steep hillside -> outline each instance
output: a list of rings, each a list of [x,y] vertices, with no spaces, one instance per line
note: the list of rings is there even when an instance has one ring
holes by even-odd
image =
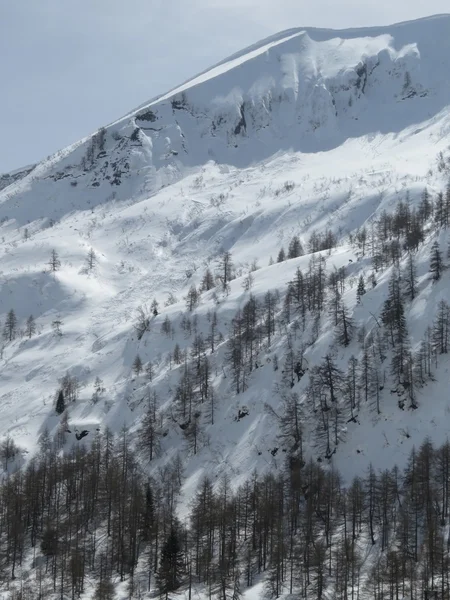
[[[202,476],[231,476],[234,490],[252,474],[281,470],[289,456],[337,467],[346,482],[374,467],[405,466],[409,453],[429,435],[437,445],[446,441],[449,409],[447,348],[436,344],[439,312],[447,309],[449,276],[446,270],[450,192],[447,186],[450,173],[450,15],[390,27],[340,31],[296,28],[254,45],[32,168],[0,179],[0,229],[2,241],[0,315],[4,336],[0,369],[0,435],[21,449],[3,458],[5,474],[28,462],[47,434],[66,450],[94,439],[97,432],[129,430],[145,471],[154,475],[181,457],[185,476],[177,512],[185,517]],[[151,461],[139,435],[151,411],[158,439]],[[395,296],[395,285],[401,289],[406,334],[388,311],[386,300]],[[284,430],[294,411],[301,421],[301,443]],[[339,372],[335,390],[322,372],[327,359]],[[308,287],[306,308],[300,309],[299,268]],[[67,411],[58,415],[55,404],[59,389],[64,390]],[[445,263],[435,277],[436,240]],[[364,364],[370,362],[371,383],[364,386]],[[413,293],[407,286],[410,270],[415,270]],[[348,320],[350,333],[341,332]]]

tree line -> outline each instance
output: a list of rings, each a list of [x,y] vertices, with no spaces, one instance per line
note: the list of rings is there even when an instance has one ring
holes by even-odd
[[[450,594],[448,529],[450,493],[450,443],[435,449],[428,439],[417,449],[412,450],[404,469],[395,467],[378,472],[370,465],[365,475],[345,484],[336,469],[322,467],[320,463],[285,455],[276,473],[252,474],[242,486],[235,488],[226,475],[215,481],[205,475],[181,522],[177,510],[184,478],[182,459],[178,456],[148,477],[142,470],[129,434],[125,429],[115,438],[107,431],[98,434],[89,447],[76,445],[62,453],[46,436],[41,436],[40,451],[24,469],[5,477],[0,484],[0,581],[18,598],[27,599],[76,598],[91,589],[96,599],[107,600],[114,598],[114,584],[126,581],[129,598],[142,598],[150,589],[165,598],[178,591],[202,591],[212,600],[239,600],[243,590],[263,577],[267,599],[286,593],[319,600],[328,597],[345,600],[368,596],[381,600],[401,597],[426,598],[432,590],[444,598]]]

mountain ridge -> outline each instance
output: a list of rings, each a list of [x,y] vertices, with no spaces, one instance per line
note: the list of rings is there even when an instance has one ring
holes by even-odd
[[[439,32],[434,31],[437,24],[446,31],[450,15],[436,15],[431,17],[398,23],[388,26],[371,27],[347,29],[336,29],[313,28],[307,27],[290,29],[276,34],[249,46],[240,52],[235,53],[198,74],[190,78],[180,85],[173,88],[169,92],[156,96],[107,126],[108,130],[119,125],[125,126],[125,122],[129,122],[145,109],[165,101],[182,92],[187,86],[191,91],[199,85],[205,84],[208,80],[195,83],[198,79],[231,62],[238,60],[255,51],[264,53],[263,48],[272,44],[276,46],[282,46],[293,39],[306,34],[311,33],[313,41],[323,42],[341,36],[347,36],[348,40],[360,36],[376,37],[387,33],[396,31],[407,32],[407,35],[400,39],[397,45],[401,47],[413,42],[418,27],[422,36],[430,35],[423,32],[425,26],[431,26],[436,36],[441,38],[440,42],[442,45],[442,36],[439,36]],[[358,67],[358,60],[354,63],[353,68]],[[89,140],[93,136],[87,136],[84,140]],[[311,151],[316,151],[320,148],[311,148]],[[364,59],[360,66],[364,68]],[[317,40],[313,39],[316,34]],[[218,75],[224,76],[223,72]],[[77,146],[79,142],[72,146]]]
[[[272,35],[246,47],[242,50],[232,54],[204,70],[189,78],[179,85],[172,88],[167,92],[159,94],[151,99],[141,104],[130,112],[124,114],[123,117],[110,123],[111,125],[131,116],[136,112],[158,101],[163,97],[168,96],[173,93],[179,88],[188,84],[212,70],[223,65],[232,60],[239,58],[243,55],[258,49],[263,45],[282,41],[283,38],[309,31],[323,33],[332,35],[343,34],[358,34],[365,35],[379,31],[383,31],[404,26],[410,26],[413,24],[420,24],[424,22],[433,22],[436,20],[450,20],[450,13],[443,13],[408,21],[397,22],[390,25],[386,25],[363,27],[346,28],[342,29],[322,28],[306,26],[287,29]]]

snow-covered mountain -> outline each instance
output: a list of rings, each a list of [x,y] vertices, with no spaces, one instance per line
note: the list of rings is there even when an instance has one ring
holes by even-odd
[[[2,325],[13,308],[22,333],[5,338],[0,367],[0,435],[13,438],[27,459],[36,449],[37,440],[46,428],[54,435],[61,419],[55,412],[55,395],[66,372],[79,380],[78,397],[68,405],[69,443],[77,443],[73,433],[103,429],[139,431],[147,397],[155,391],[163,415],[162,455],[148,467],[152,470],[182,451],[186,469],[185,498],[190,498],[203,472],[230,472],[238,485],[255,469],[276,468],[283,461],[276,418],[282,404],[283,364],[291,342],[312,370],[330,352],[343,370],[352,355],[360,359],[362,348],[355,336],[349,347],[336,346],[331,315],[323,311],[312,343],[312,317],[303,333],[281,319],[285,290],[299,267],[306,272],[312,256],[307,249],[312,232],[331,231],[337,241],[325,255],[327,272],[346,266],[347,280],[342,296],[358,327],[377,328],[393,267],[383,266],[376,273],[377,284],[356,304],[356,283],[362,274],[368,289],[374,258],[354,245],[355,233],[365,227],[368,233],[384,211],[392,214],[399,200],[417,208],[426,187],[433,198],[446,187],[449,174],[450,122],[450,16],[445,15],[392,26],[338,31],[307,28],[286,31],[244,50],[39,164],[0,178],[1,266],[0,312]],[[364,471],[371,460],[376,467],[404,462],[405,455],[427,435],[439,442],[447,437],[448,397],[448,362],[440,358],[434,381],[417,391],[417,410],[400,410],[387,361],[384,367],[380,414],[374,414],[372,405],[362,403],[356,419],[339,425],[339,442],[331,459],[347,478]],[[187,445],[173,403],[186,361],[173,360],[174,346],[190,351],[197,331],[208,337],[214,310],[218,318],[216,349],[206,348],[216,400],[214,424],[201,405],[201,432],[195,454]],[[228,340],[234,316],[252,296],[262,301],[269,291],[280,291],[276,324],[270,344],[265,341],[258,350],[257,365],[249,374],[246,389],[237,395],[228,363]],[[428,274],[430,248],[437,236],[444,250],[448,231],[433,228],[431,219],[417,253],[418,294],[406,307],[411,347],[416,350],[448,289],[448,273],[434,285]],[[185,298],[193,284],[198,288],[207,269],[220,274],[223,252],[230,252],[236,273],[226,290],[220,285],[202,292],[197,306],[189,313]],[[304,415],[305,453],[325,461],[316,439],[317,418],[307,411]],[[307,254],[277,263],[278,252],[297,234]],[[306,373],[292,388],[304,406],[309,377]],[[137,354],[145,365],[152,362],[153,376],[132,373]],[[140,340],[136,328],[140,306],[150,321]],[[33,314],[37,331],[26,335],[26,321]],[[149,308],[154,298],[160,305],[156,317]],[[96,377],[102,390],[92,399]],[[86,260],[92,248],[96,257],[89,266]],[[160,328],[170,318],[168,336]],[[399,263],[404,266],[408,256],[404,250]],[[276,356],[281,366],[276,372],[273,367]]]

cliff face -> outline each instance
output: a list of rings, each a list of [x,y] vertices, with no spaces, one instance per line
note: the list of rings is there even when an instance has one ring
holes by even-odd
[[[444,18],[401,25],[390,28],[346,31],[296,30],[282,34],[234,57],[142,109],[131,117],[131,121],[150,142],[153,164],[159,167],[175,157],[184,164],[200,164],[209,159],[244,166],[282,149],[292,149],[306,152],[326,150],[341,144],[348,138],[380,132],[399,132],[407,126],[435,114],[448,104],[450,85],[444,74],[450,71],[448,32],[450,19]]]
[[[280,151],[293,150],[305,153],[325,151],[339,146],[349,139],[364,136],[397,134],[440,113],[448,106],[450,95],[450,16],[441,16],[387,27],[337,31],[316,29],[295,29],[284,32],[244,50],[189,81],[42,163],[33,173],[33,183],[49,178],[55,181],[66,179],[74,186],[89,187],[91,205],[112,198],[128,199],[135,194],[152,192],[179,179],[184,168],[202,165],[209,161],[244,167],[267,158]],[[54,205],[55,217],[60,213],[58,207]],[[4,176],[6,184],[15,181]]]

